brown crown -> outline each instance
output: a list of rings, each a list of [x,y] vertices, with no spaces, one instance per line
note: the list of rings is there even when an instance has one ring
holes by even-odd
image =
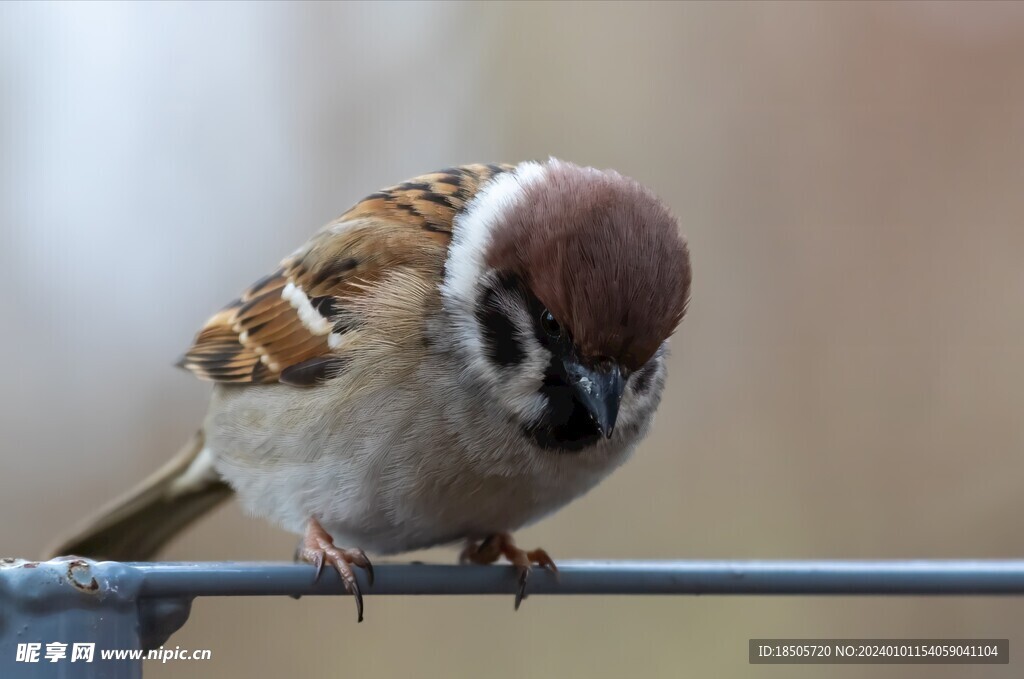
[[[688,248],[670,211],[653,193],[635,181],[611,171],[601,171],[552,160],[542,180],[525,185],[521,201],[509,213],[504,227],[496,230],[486,259],[492,268],[517,274],[563,326],[570,331],[583,360],[611,357],[632,371],[646,363],[665,339],[671,335],[686,311],[691,279]]]

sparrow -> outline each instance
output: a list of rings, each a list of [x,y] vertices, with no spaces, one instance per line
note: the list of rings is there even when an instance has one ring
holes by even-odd
[[[558,571],[547,551],[520,549],[511,535],[586,493],[625,461],[648,432],[665,384],[667,344],[687,310],[691,281],[688,246],[671,211],[648,189],[626,176],[553,159],[541,162],[465,165],[426,174],[366,196],[207,321],[178,365],[215,386],[203,426],[173,460],[50,551],[126,561],[147,559],[184,527],[233,494],[248,511],[302,536],[296,559],[338,571],[363,618],[363,602],[354,568],[363,568],[372,587],[372,566],[364,550],[387,555],[463,541],[462,562],[493,563],[503,556],[519,570],[518,609],[532,566]]]

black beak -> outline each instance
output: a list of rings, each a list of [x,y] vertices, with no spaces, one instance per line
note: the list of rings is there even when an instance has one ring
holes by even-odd
[[[593,368],[589,368],[575,363],[566,365],[570,383],[580,404],[584,407],[602,435],[607,439],[613,435],[625,382],[618,365],[611,362],[605,362]]]

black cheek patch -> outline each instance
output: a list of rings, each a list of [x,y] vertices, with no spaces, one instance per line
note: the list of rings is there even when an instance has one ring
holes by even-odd
[[[516,327],[498,305],[495,291],[489,288],[478,304],[476,311],[476,316],[482,330],[485,354],[492,363],[504,367],[508,367],[520,364],[526,359],[526,353],[516,336]]]

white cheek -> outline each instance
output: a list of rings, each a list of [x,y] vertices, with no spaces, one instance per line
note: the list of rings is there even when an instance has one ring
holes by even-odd
[[[619,418],[622,423],[627,424],[640,423],[651,418],[660,401],[662,392],[667,378],[667,342],[660,347],[653,360],[657,362],[657,368],[650,378],[649,386],[640,394],[636,394],[631,384],[627,385],[622,401]]]
[[[533,333],[533,322],[519,297],[502,292],[498,295],[497,300],[503,313],[509,318],[515,328],[516,339],[525,356],[524,360],[513,366],[494,370],[502,392],[501,397],[521,421],[528,423],[540,419],[547,407],[547,398],[539,393],[551,355],[537,340]]]
[[[520,417],[523,422],[533,422],[539,420],[543,415],[547,406],[547,398],[539,392],[543,382],[545,369],[549,360],[547,351],[542,349],[538,346],[536,351],[527,351],[528,358],[520,365],[503,371],[505,380],[508,403],[514,412]]]
[[[521,200],[525,187],[544,178],[545,167],[535,162],[525,162],[517,166],[514,171],[499,175],[484,186],[455,220],[453,240],[445,264],[445,278],[441,285],[442,302],[455,335],[457,348],[466,360],[466,368],[472,379],[486,386],[494,398],[502,403],[522,420],[536,419],[544,409],[546,399],[538,393],[546,363],[539,346],[531,337],[519,336],[520,342],[527,356],[523,363],[507,369],[499,369],[486,359],[483,338],[475,315],[477,300],[493,279],[493,272],[486,266],[485,255],[493,230],[499,228],[507,215]],[[524,313],[513,321],[519,327],[529,327],[521,324]]]

